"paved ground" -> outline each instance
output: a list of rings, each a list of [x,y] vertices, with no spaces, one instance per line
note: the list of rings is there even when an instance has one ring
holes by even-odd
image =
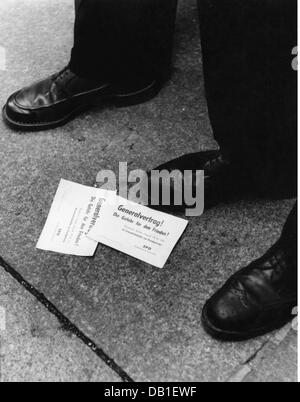
[[[293,201],[268,202],[263,200],[245,201],[229,206],[221,205],[199,218],[192,218],[187,231],[164,270],[158,270],[100,245],[94,259],[78,258],[39,251],[35,248],[60,177],[89,185],[93,185],[97,172],[102,168],[116,168],[119,161],[128,161],[130,168],[149,168],[184,153],[218,147],[213,140],[205,103],[195,1],[182,1],[178,16],[175,65],[173,79],[155,100],[143,105],[125,109],[93,109],[65,127],[48,132],[22,135],[11,131],[0,122],[1,191],[0,196],[0,255],[20,274],[54,304],[61,314],[65,316],[111,358],[121,370],[137,381],[296,381],[296,332],[288,326],[283,330],[249,342],[234,344],[223,344],[215,341],[205,334],[200,324],[200,312],[204,302],[234,271],[260,255],[276,240]],[[0,267],[0,348],[0,381],[36,380],[103,381],[119,381],[121,377],[76,336],[71,334],[44,306]],[[67,63],[72,42],[73,8],[72,0],[0,0],[0,44],[6,51],[6,70],[0,65],[0,103],[4,103],[8,95],[20,87],[57,70]]]

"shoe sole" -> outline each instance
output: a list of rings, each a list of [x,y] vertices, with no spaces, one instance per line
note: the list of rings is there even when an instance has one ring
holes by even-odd
[[[282,321],[277,323],[270,327],[264,327],[251,331],[246,332],[248,333],[244,333],[233,331],[225,331],[214,326],[209,320],[207,316],[207,311],[205,306],[202,313],[202,324],[207,333],[216,339],[221,341],[228,342],[238,342],[245,341],[259,337],[271,332],[277,330],[281,328],[290,322],[295,317],[291,316]]]
[[[146,102],[156,96],[160,90],[160,87],[155,80],[150,84],[141,90],[132,93],[109,95],[103,97],[95,95],[93,99],[85,102],[85,103],[60,119],[55,121],[42,123],[24,123],[16,121],[10,118],[7,113],[7,106],[5,105],[2,110],[2,115],[4,120],[8,126],[16,130],[23,131],[39,131],[53,129],[64,125],[72,120],[77,116],[91,107],[95,104],[100,104],[108,106],[125,107],[136,105]]]

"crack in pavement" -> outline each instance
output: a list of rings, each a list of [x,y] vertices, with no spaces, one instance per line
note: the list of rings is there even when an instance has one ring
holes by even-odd
[[[62,326],[63,329],[75,335],[79,339],[91,350],[108,366],[120,377],[123,382],[134,382],[134,380],[111,358],[93,341],[87,336],[73,323],[62,313],[58,310],[56,306],[48,300],[44,294],[39,291],[22,277],[17,271],[0,256],[0,266],[12,277],[44,306],[48,311],[56,317]]]
[[[257,350],[242,364],[245,365],[246,365],[253,361],[264,348],[264,347],[269,343],[270,339],[267,339],[267,340],[263,342]]]

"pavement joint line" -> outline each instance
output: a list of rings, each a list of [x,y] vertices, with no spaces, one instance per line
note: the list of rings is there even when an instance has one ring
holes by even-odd
[[[277,332],[272,340],[277,346],[280,345],[289,334],[291,332],[292,328],[291,324],[288,324]]]
[[[235,374],[234,374],[226,381],[229,383],[240,383],[245,379],[247,375],[251,373],[252,369],[251,368],[247,363],[246,365],[242,365]]]
[[[108,366],[120,377],[123,382],[134,382],[127,373],[94,342],[87,336],[73,323],[62,313],[61,313],[53,303],[48,300],[44,294],[39,291],[27,281],[10,265],[0,256],[0,266],[34,297],[52,314],[56,317],[62,326],[64,330],[68,331],[75,335],[78,338],[104,362]]]
[[[259,348],[246,360],[243,365],[247,365],[253,361],[260,353],[265,347],[269,342],[270,344],[270,339],[267,339],[267,340],[263,342]]]
[[[266,345],[273,341],[269,339],[265,340],[260,346],[245,362],[241,364],[237,370],[230,376],[226,382],[230,382],[228,383],[234,382],[238,383],[243,381],[252,371],[252,369],[250,365],[251,362],[257,358],[264,349]]]

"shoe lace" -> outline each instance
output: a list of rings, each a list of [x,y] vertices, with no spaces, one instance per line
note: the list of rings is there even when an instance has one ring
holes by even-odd
[[[69,66],[64,67],[61,71],[60,71],[52,76],[52,77],[53,82],[57,82],[55,81],[59,80],[63,79],[69,75],[70,69],[69,71]]]
[[[69,95],[64,80],[66,78],[69,76],[70,72],[69,66],[68,65],[65,67],[60,71],[52,76],[52,82],[55,83],[55,84],[64,95],[68,97]]]
[[[221,154],[214,157],[207,161],[204,167],[204,171],[207,170],[217,170],[221,168],[224,168],[225,165],[226,167],[230,165],[230,161],[222,155]]]
[[[288,269],[287,264],[286,257],[281,251],[276,243],[265,255],[251,264],[249,266],[242,275],[236,276],[232,282],[232,288],[235,293],[240,295],[241,298],[247,303],[249,303],[249,297],[248,297],[251,293],[251,282],[249,287],[247,280],[249,271],[253,270],[253,264],[256,264],[256,275],[260,275],[259,272],[264,275],[264,272],[269,271],[273,271],[277,278],[281,278],[282,274]],[[281,285],[281,289],[278,289],[278,294],[286,290],[286,286],[282,282]],[[273,273],[272,276],[268,275],[263,280],[273,280]]]

